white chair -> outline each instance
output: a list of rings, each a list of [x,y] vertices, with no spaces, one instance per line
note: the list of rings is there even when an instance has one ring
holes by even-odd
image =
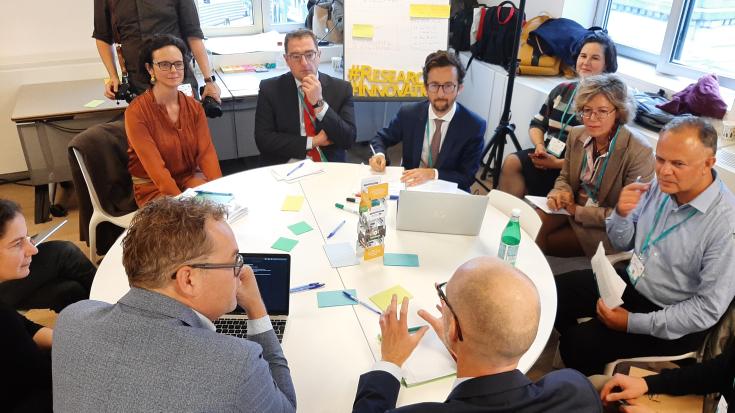
[[[502,191],[495,189],[488,193],[489,201],[491,205],[499,210],[509,217],[511,216],[511,211],[516,208],[521,210],[520,224],[522,229],[531,236],[534,242],[541,227],[542,223],[541,219],[533,207],[523,200]]]
[[[89,193],[93,211],[89,224],[89,246],[90,248],[89,257],[92,262],[96,264],[98,259],[96,241],[96,229],[99,224],[103,222],[109,222],[122,228],[126,229],[130,224],[135,213],[135,211],[122,216],[113,216],[103,209],[100,202],[88,170],[81,154],[78,149],[72,148],[73,152],[78,163]]]

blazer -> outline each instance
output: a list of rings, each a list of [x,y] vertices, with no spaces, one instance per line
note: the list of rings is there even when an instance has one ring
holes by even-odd
[[[290,159],[305,159],[307,151],[306,147],[307,137],[300,134],[300,124],[299,99],[294,76],[289,72],[278,77],[261,81],[257,102],[254,134],[262,165],[269,165],[285,163]],[[346,150],[350,148],[356,137],[356,131],[352,87],[348,82],[319,73],[319,78],[322,88],[323,99],[328,103],[329,107],[322,121],[317,121],[315,127],[318,132],[323,130],[334,144],[321,148],[328,161],[346,162]]]
[[[641,135],[624,125],[620,128],[615,147],[607,166],[598,194],[598,207],[581,206],[579,201],[580,177],[584,155],[584,142],[589,136],[584,125],[573,127],[568,137],[564,165],[549,195],[561,191],[573,192],[578,204],[575,214],[569,221],[580,244],[588,256],[594,255],[600,241],[602,241],[607,254],[615,252],[606,233],[605,220],[612,212],[617,204],[620,193],[623,187],[635,181],[639,175],[644,183],[653,179],[655,163],[652,150]]]
[[[438,170],[440,179],[456,182],[459,188],[469,192],[470,185],[474,182],[475,174],[479,167],[484,141],[486,122],[478,116],[457,102],[457,107],[454,115],[449,125],[434,167]],[[385,153],[385,149],[398,143],[403,142],[402,159],[404,168],[409,169],[419,168],[428,114],[429,100],[426,101],[403,105],[394,119],[390,122],[389,126],[380,130],[371,142],[374,151]]]
[[[155,292],[133,287],[116,305],[86,299],[69,306],[59,314],[55,328],[52,355],[52,369],[55,412],[143,412],[156,411],[203,412],[295,412],[296,398],[288,367],[275,333],[271,330],[243,339],[220,334],[209,329],[192,309],[173,299]]]
[[[383,371],[372,371],[362,375],[359,380],[357,393],[353,408],[353,413],[382,413],[386,412],[405,413],[415,412],[420,413],[446,412],[457,413],[529,413],[582,412],[589,413],[602,412],[601,402],[598,394],[587,378],[577,371],[570,369],[563,369],[548,374],[535,383],[518,370],[474,378],[461,383],[454,388],[444,402],[427,402],[395,408],[400,384],[391,374]]]

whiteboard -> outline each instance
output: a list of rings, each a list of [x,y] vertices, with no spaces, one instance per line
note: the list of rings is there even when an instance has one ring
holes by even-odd
[[[354,99],[403,100],[420,99],[426,96],[421,73],[427,55],[438,50],[446,50],[448,44],[449,0],[350,0],[345,2],[344,33],[344,68],[345,80],[352,82]],[[438,11],[447,12],[440,17],[436,17]]]

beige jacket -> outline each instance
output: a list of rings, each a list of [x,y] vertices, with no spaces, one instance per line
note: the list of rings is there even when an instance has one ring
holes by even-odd
[[[635,181],[639,175],[642,182],[649,182],[653,179],[655,162],[652,149],[641,135],[624,126],[620,129],[614,150],[608,163],[598,194],[598,207],[581,206],[579,195],[581,184],[580,176],[584,154],[584,142],[589,136],[584,126],[580,125],[573,128],[568,137],[564,166],[550,194],[560,191],[573,192],[578,204],[574,216],[570,218],[570,223],[577,236],[578,241],[588,256],[593,256],[601,240],[608,254],[615,252],[610,243],[606,233],[605,220],[612,212],[616,205],[621,191],[624,186]]]

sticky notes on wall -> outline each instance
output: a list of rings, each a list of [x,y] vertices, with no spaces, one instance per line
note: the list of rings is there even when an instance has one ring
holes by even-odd
[[[372,39],[374,36],[374,26],[370,24],[353,24],[352,29],[352,36],[356,38],[365,38]]]
[[[448,19],[450,16],[450,5],[448,4],[441,5],[437,4],[426,4],[414,3],[409,5],[409,14],[411,18],[443,18]]]

